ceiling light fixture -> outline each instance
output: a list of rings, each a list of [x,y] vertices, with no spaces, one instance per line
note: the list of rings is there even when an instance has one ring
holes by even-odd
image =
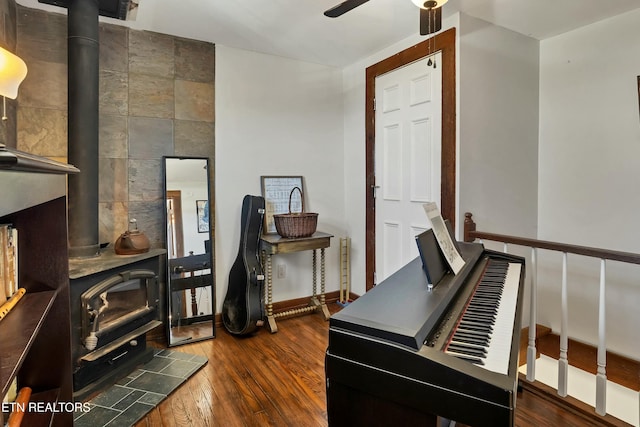
[[[420,0],[412,0],[413,3],[418,7],[424,9],[433,9],[438,8],[445,4],[448,0],[426,0],[428,1]]]
[[[435,56],[436,52],[432,52],[436,45],[435,42],[436,32],[440,30],[441,26],[441,7],[449,0],[412,0],[413,3],[421,9],[421,35],[434,34],[429,40],[428,47],[428,60],[427,64],[429,67],[433,66],[434,70],[437,66]]]

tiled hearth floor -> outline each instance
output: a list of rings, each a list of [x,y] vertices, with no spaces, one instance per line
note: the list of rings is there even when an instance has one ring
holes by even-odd
[[[91,408],[88,412],[77,412],[74,417],[74,427],[98,427],[102,426],[117,427],[123,427],[130,426],[151,410],[203,366],[207,363],[207,358],[203,356],[188,354],[170,350],[158,350],[154,355],[153,359],[89,401]]]

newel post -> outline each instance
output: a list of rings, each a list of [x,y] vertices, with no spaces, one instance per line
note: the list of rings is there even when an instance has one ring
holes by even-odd
[[[472,213],[468,212],[465,213],[464,226],[464,237],[463,235],[464,242],[472,242],[476,239],[470,235],[471,233],[476,231],[476,224],[473,220],[472,217]]]

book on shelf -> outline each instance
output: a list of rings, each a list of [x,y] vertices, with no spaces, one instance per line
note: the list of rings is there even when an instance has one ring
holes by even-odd
[[[2,224],[0,227],[0,305],[8,299],[19,289],[18,281],[18,230],[10,224]]]

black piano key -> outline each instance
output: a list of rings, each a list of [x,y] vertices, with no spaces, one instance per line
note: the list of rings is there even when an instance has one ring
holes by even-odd
[[[454,345],[450,344],[447,348],[451,351],[469,356],[477,357],[481,359],[486,357],[486,351],[481,350],[479,349],[475,349],[467,347]]]
[[[487,302],[480,303],[473,300],[471,300],[468,305],[466,309],[471,309],[479,311],[490,312],[494,312],[494,314],[497,310],[497,305],[494,301],[490,304],[485,303]]]
[[[464,321],[464,320],[460,322],[460,325],[464,326],[468,329],[487,332],[492,332],[492,327],[488,325],[476,322]]]
[[[453,339],[452,338],[448,345],[448,348],[451,348],[451,346],[473,350],[475,350],[482,353],[482,354],[486,354],[487,350],[486,346],[468,342],[460,341]]]
[[[486,293],[501,294],[505,291],[503,287],[485,286],[480,286],[476,289],[475,293],[482,292]]]
[[[492,306],[496,306],[499,302],[501,298],[492,297],[488,295],[477,295],[476,297],[471,300],[471,302],[477,302],[487,305],[485,304],[489,304]]]
[[[489,298],[481,296],[475,296],[471,301],[471,303],[476,303],[474,304],[482,305],[495,306],[497,301],[495,298]]]
[[[485,272],[482,277],[482,280],[500,280],[504,281],[506,278],[507,273],[506,272],[486,271]]]
[[[504,279],[499,280],[495,279],[485,279],[478,283],[479,287],[490,287],[494,288],[501,289],[504,287]]]
[[[453,356],[460,359],[465,360],[471,363],[480,365],[484,365],[484,363],[481,358],[473,357],[447,350],[445,353]]]
[[[504,291],[503,288],[480,287],[479,287],[474,293],[474,295],[478,294],[491,295],[495,298],[500,298]]]
[[[464,340],[471,341],[477,344],[477,345],[481,345],[487,347],[489,346],[490,341],[491,341],[489,337],[485,335],[486,336],[469,337],[461,336],[454,334],[454,337],[458,340]]]
[[[452,337],[452,341],[462,342],[466,343],[475,344],[480,346],[487,347],[489,342],[489,339],[485,337],[483,338],[475,337],[471,337],[455,333]]]
[[[496,317],[495,313],[491,311],[475,311],[471,309],[472,310],[466,310],[461,317],[469,316],[470,317],[476,317],[486,319],[492,319]]]
[[[472,314],[474,314],[480,316],[485,316],[496,317],[496,311],[478,310],[472,307],[467,308],[467,313]]]
[[[485,333],[474,330],[468,329],[463,326],[461,326],[456,329],[455,334],[464,334],[464,336],[466,336],[480,338],[486,339],[489,336]]]
[[[481,307],[469,306],[466,311],[469,312],[477,314],[483,314],[488,315],[495,316],[497,312],[498,311],[494,309],[489,307]]]
[[[489,293],[502,294],[504,290],[504,286],[496,286],[484,285],[486,286],[481,285],[477,288],[476,292],[485,292]]]
[[[494,278],[485,278],[480,282],[479,286],[490,287],[503,288],[504,286],[504,278],[500,279]]]
[[[471,298],[470,303],[479,302],[485,302],[490,301],[488,302],[494,303],[501,298],[490,297],[486,295],[478,294],[476,295],[475,295]]]
[[[468,309],[468,310],[465,311],[461,317],[470,316],[477,317],[485,319],[494,319],[496,316],[494,312],[493,311],[489,311]]]
[[[456,338],[452,337],[456,341],[452,341],[452,343],[456,343],[460,345],[470,344],[472,345],[479,346],[476,348],[488,349],[489,347],[488,342],[484,342],[481,340],[474,340],[470,339]]]
[[[476,299],[485,301],[486,302],[487,300],[491,302],[495,305],[497,303],[501,300],[501,295],[493,295],[485,294],[487,295],[479,294],[478,296],[473,298],[470,302],[474,302]]]
[[[471,321],[480,322],[484,322],[492,325],[496,322],[494,317],[486,316],[481,316],[470,314],[464,314],[461,319]]]

